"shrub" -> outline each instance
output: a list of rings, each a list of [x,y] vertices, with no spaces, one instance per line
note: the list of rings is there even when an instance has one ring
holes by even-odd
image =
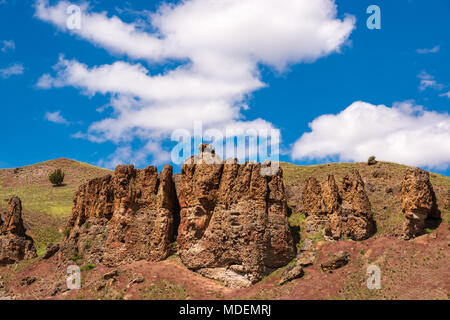
[[[91,263],[88,263],[86,264],[82,267],[79,269],[82,271],[88,271],[93,269],[97,266],[96,265]]]
[[[75,261],[73,262],[80,260],[82,258],[77,251],[74,250],[73,253],[72,257],[70,257],[70,260]]]
[[[370,156],[368,159],[368,165],[373,165],[377,163],[376,158],[375,156]]]
[[[61,186],[64,180],[65,175],[62,171],[61,169],[57,169],[49,175],[49,181],[55,186]]]

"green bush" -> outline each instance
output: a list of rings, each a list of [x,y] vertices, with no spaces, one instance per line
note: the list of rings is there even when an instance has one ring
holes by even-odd
[[[49,175],[49,181],[55,186],[61,186],[64,180],[65,175],[62,171],[61,169],[57,169]]]
[[[375,164],[377,163],[376,158],[375,156],[370,156],[368,159],[368,164],[370,165]]]

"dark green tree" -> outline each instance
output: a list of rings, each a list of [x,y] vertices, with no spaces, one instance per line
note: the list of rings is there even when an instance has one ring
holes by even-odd
[[[368,159],[368,165],[373,165],[377,164],[376,157],[374,156],[370,156]]]
[[[61,186],[64,180],[65,175],[62,171],[61,169],[57,169],[49,175],[49,181],[55,186]]]

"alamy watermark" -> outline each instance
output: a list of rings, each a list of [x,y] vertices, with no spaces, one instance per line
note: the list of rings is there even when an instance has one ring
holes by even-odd
[[[371,5],[367,8],[366,13],[371,15],[369,17],[366,23],[367,27],[370,31],[375,29],[380,30],[381,28],[381,10],[379,6],[375,5]]]
[[[375,289],[377,290],[381,289],[381,270],[378,266],[374,265],[370,265],[367,269],[366,274],[369,276],[366,282],[367,287],[370,291]]]
[[[70,16],[66,19],[66,25],[69,30],[80,30],[81,28],[81,17],[82,17],[81,13],[81,9],[79,6],[75,5],[69,5],[66,10],[66,14]]]
[[[68,289],[71,290],[77,290],[81,289],[81,270],[79,266],[75,265],[72,265],[67,268],[67,274],[69,274],[69,275],[66,280],[66,284]]]

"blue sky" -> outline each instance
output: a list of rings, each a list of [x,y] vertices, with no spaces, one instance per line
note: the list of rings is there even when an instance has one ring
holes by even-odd
[[[11,168],[62,157],[110,167],[120,162],[131,162],[142,168],[150,164],[171,163],[167,155],[175,143],[170,140],[170,133],[178,127],[193,126],[187,111],[192,106],[184,101],[177,101],[171,113],[165,113],[158,108],[172,108],[173,101],[158,92],[146,94],[145,84],[154,83],[156,88],[170,89],[177,94],[183,90],[183,82],[174,84],[172,77],[162,84],[147,76],[157,77],[196,61],[197,66],[186,68],[182,74],[189,81],[198,76],[201,68],[214,69],[207,76],[215,86],[205,87],[204,92],[186,92],[193,104],[192,110],[212,126],[220,128],[224,125],[265,126],[281,129],[281,160],[301,164],[308,164],[335,161],[361,161],[374,153],[379,159],[416,165],[449,175],[450,153],[450,69],[449,58],[450,2],[446,0],[348,1],[336,0],[337,12],[335,16],[317,14],[317,21],[286,21],[296,17],[292,12],[304,10],[300,1],[289,11],[290,0],[283,0],[286,10],[258,11],[253,0],[238,11],[243,16],[232,22],[226,15],[221,23],[225,25],[213,40],[201,28],[183,32],[187,25],[179,22],[194,17],[215,30],[215,23],[228,8],[217,8],[216,20],[208,20],[208,0],[193,0],[193,9],[185,10],[178,1],[172,1],[178,14],[160,13],[159,27],[169,30],[166,34],[149,23],[148,14],[160,8],[161,1],[92,1],[87,8],[78,1],[83,13],[89,15],[104,12],[104,22],[110,24],[114,15],[123,20],[118,28],[106,28],[106,40],[101,28],[86,24],[82,32],[66,30],[60,16],[47,14],[52,10],[60,14],[67,4],[63,2],[0,0],[0,90],[2,115],[0,167]],[[244,30],[240,33],[226,23],[240,24],[254,21],[253,12],[289,22],[273,32],[268,28],[264,34]],[[115,31],[127,30],[126,23],[138,27],[143,42],[111,43]],[[148,53],[148,43],[154,33],[158,41],[172,31],[183,44],[171,53],[171,43],[156,44],[155,53]],[[108,87],[111,76],[120,83],[121,72],[142,75],[142,84],[125,81],[126,93]],[[368,30],[366,8],[374,3],[381,8],[381,30]],[[339,24],[324,36],[300,29],[317,22],[319,28],[332,20]],[[100,76],[93,72],[97,67],[114,65],[118,67]],[[221,58],[218,62],[202,60],[208,49]],[[88,74],[80,80],[73,75],[81,69]],[[271,0],[263,0],[260,5],[270,8]],[[96,123],[102,123],[101,130],[92,130]],[[145,55],[135,49],[141,45],[145,48]],[[230,68],[216,66],[231,61]],[[286,27],[286,41],[279,31]],[[339,42],[333,47],[323,42]],[[320,0],[321,6],[332,1]],[[289,27],[298,23],[299,30]],[[231,94],[223,94],[228,90],[236,90]],[[208,109],[199,109],[203,102]],[[196,110],[208,110],[208,115]],[[43,9],[37,12],[39,2]],[[178,118],[168,122],[168,117]],[[221,117],[228,120],[222,124]]]

